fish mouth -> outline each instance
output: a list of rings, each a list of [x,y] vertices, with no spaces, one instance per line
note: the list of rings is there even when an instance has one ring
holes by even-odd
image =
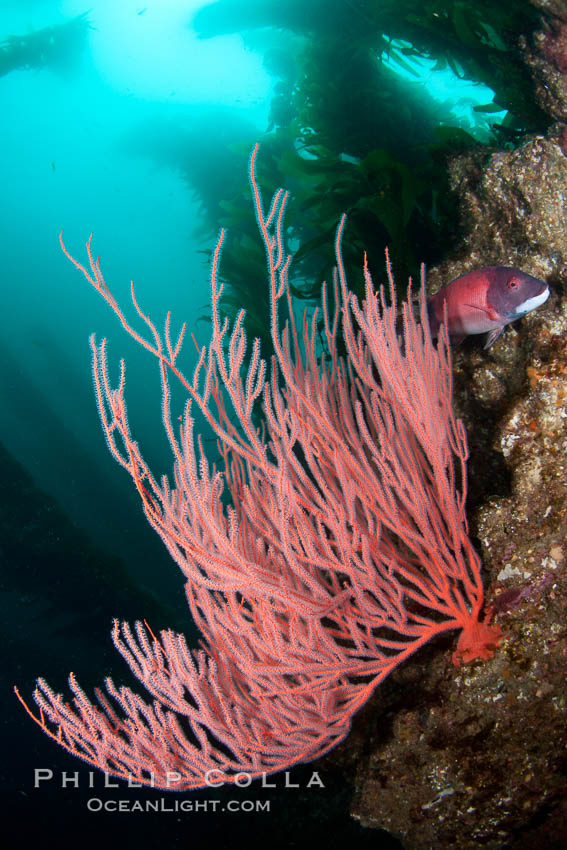
[[[543,304],[548,299],[550,292],[549,288],[547,286],[542,292],[526,300],[516,307],[514,314],[516,317],[525,315]]]

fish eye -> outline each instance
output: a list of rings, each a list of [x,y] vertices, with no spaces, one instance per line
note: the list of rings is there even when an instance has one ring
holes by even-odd
[[[519,282],[517,278],[513,277],[508,280],[507,285],[510,289],[517,289],[519,286]]]

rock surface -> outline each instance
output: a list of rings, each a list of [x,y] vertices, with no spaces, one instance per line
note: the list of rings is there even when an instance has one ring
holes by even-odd
[[[514,265],[551,283],[553,295],[545,306],[512,327],[486,352],[476,339],[454,350],[455,401],[468,430],[471,455],[469,463],[471,532],[483,557],[487,605],[505,635],[493,659],[456,669],[450,662],[451,635],[437,641],[384,683],[356,722],[345,767],[355,771],[355,794],[351,813],[366,826],[386,828],[412,850],[487,848],[491,850],[547,850],[567,846],[567,300],[560,300],[567,283],[567,158],[558,139],[536,137],[515,151],[467,155],[452,163],[453,186],[459,192],[466,234],[459,254],[429,276],[439,284],[480,265]]]

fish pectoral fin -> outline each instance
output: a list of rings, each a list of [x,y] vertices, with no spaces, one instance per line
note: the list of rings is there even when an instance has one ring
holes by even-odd
[[[488,306],[484,311],[486,315],[490,318],[491,321],[501,321],[502,317],[502,313],[498,312],[493,308]]]
[[[505,325],[500,325],[502,326],[497,327],[490,331],[487,337],[486,342],[484,346],[484,350],[488,348],[500,337],[504,330]]]
[[[491,322],[496,322],[503,317],[497,310],[492,307],[477,307],[477,311],[478,310],[490,319]]]
[[[496,311],[490,307],[480,307],[477,305],[467,303],[466,305],[469,309],[477,311],[485,315],[492,321],[497,321],[501,318],[501,314]]]
[[[483,308],[478,306],[478,305],[467,303],[465,303],[464,306],[472,310],[475,310],[482,313],[486,314],[489,312]]]

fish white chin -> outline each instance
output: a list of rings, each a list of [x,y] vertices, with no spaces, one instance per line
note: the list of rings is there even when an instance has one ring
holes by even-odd
[[[526,300],[516,307],[515,314],[517,317],[525,315],[543,304],[548,299],[550,292],[548,287],[545,291],[538,295]]]

